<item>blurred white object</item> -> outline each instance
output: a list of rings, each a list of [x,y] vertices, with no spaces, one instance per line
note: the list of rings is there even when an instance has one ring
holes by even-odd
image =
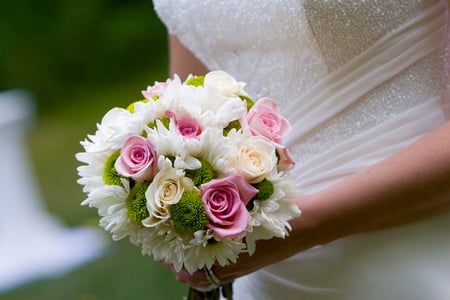
[[[80,265],[100,256],[105,248],[105,238],[97,228],[66,228],[46,212],[41,201],[41,196],[31,171],[28,154],[25,145],[25,136],[34,112],[34,106],[29,94],[21,90],[13,90],[0,93],[0,292],[8,290],[35,279],[61,275]]]

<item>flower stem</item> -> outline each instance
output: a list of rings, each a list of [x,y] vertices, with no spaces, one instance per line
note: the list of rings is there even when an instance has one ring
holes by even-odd
[[[233,298],[232,283],[228,283],[210,291],[206,291],[206,292],[199,291],[191,287],[189,287],[188,294],[189,295],[183,299],[187,300],[219,300],[220,298],[220,294],[228,300],[233,300]]]
[[[227,284],[226,284],[222,286],[222,294],[225,299],[229,300],[233,300],[233,291],[232,282]]]

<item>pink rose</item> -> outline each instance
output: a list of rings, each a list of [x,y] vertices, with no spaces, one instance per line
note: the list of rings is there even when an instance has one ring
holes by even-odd
[[[224,178],[211,180],[211,181],[202,185],[200,191],[204,207],[209,219],[209,223],[207,227],[214,231],[217,236],[224,238],[237,236],[246,231],[249,215],[245,205],[258,193],[258,190],[252,186],[240,175],[232,175]]]
[[[175,122],[178,132],[185,138],[196,138],[202,133],[202,129],[199,123],[193,118],[188,115],[177,115],[173,112],[167,111],[166,116],[175,120]]]
[[[282,146],[278,148],[277,147],[277,151],[279,156],[278,169],[282,171],[287,169],[290,166],[295,164],[295,162],[291,154],[287,148]]]
[[[130,177],[138,182],[146,181],[151,181],[157,171],[157,157],[153,146],[149,140],[137,135],[135,136],[129,136],[124,143],[120,155],[115,164],[116,171],[120,176]]]
[[[147,89],[148,90],[142,91],[142,95],[146,98],[152,100],[155,96],[160,97],[163,93],[168,84],[167,82],[157,82],[152,86],[148,86]]]
[[[277,104],[273,99],[267,98],[262,98],[256,101],[254,106],[250,110],[247,117],[247,121],[250,128],[253,134],[263,136],[277,143],[281,143],[281,138],[287,134],[291,130],[291,126],[289,122],[284,118],[280,114],[280,110]]]
[[[176,121],[177,128],[181,135],[186,138],[195,138],[199,136],[201,134],[202,130],[199,124],[194,119],[190,118],[184,118]]]

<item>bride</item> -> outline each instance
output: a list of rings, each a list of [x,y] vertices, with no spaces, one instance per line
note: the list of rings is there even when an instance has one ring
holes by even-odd
[[[235,299],[445,299],[450,295],[450,140],[448,77],[449,55],[448,31],[449,27],[448,2],[443,0],[318,1],[314,0],[249,0],[209,1],[153,0],[155,8],[170,32],[171,73],[185,77],[188,73],[198,74],[214,69],[223,69],[238,79],[248,83],[247,90],[254,98],[269,96],[277,100],[294,129],[285,142],[296,159],[295,174],[303,195],[293,200],[303,213],[292,222],[293,230],[288,238],[260,242],[253,257],[242,256],[236,264],[213,269],[221,284],[235,280]],[[178,280],[200,289],[211,284],[201,271],[191,275],[183,271],[176,274]]]

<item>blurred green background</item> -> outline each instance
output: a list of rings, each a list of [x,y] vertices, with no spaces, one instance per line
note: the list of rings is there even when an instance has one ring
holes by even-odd
[[[154,13],[151,0],[1,0],[0,5],[0,90],[23,88],[34,94],[37,106],[36,120],[27,137],[27,144],[32,161],[32,169],[38,183],[46,209],[58,218],[67,226],[74,227],[88,225],[96,226],[98,219],[95,209],[79,206],[85,196],[77,182],[76,168],[79,164],[74,157],[74,153],[83,151],[79,143],[89,133],[94,133],[96,124],[105,112],[114,106],[125,106],[132,101],[141,99],[140,92],[155,81],[164,81],[167,76],[167,48],[166,31]],[[170,272],[147,256],[141,256],[139,248],[125,241],[109,243],[106,253],[101,258],[84,265],[61,277],[39,280],[0,295],[1,300],[13,300],[64,299],[68,300],[121,299],[181,299],[187,290],[185,286],[177,283]]]

